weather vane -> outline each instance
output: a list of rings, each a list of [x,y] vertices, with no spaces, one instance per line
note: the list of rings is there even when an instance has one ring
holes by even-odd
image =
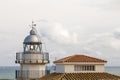
[[[33,20],[31,25],[28,25],[32,28],[34,28],[36,25],[34,22]]]

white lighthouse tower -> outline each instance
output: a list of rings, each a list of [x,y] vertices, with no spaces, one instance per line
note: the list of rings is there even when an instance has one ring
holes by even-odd
[[[23,52],[20,52],[16,53],[16,60],[15,62],[20,64],[20,70],[16,70],[16,79],[19,80],[36,80],[43,76],[47,74],[46,66],[45,66],[48,62],[49,64],[49,54],[47,52],[43,52],[42,49],[42,43],[38,34],[35,28],[34,27],[35,25],[32,21],[32,29],[30,30],[30,34],[26,37],[25,38],[23,44],[23,48],[24,48]]]

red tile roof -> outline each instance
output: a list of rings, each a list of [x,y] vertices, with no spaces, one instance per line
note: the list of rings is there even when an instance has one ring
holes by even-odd
[[[68,62],[107,62],[107,61],[100,59],[88,56],[84,55],[75,55],[67,57],[54,61],[54,63]]]
[[[54,73],[44,76],[38,80],[120,80],[120,76],[115,75],[107,73]]]

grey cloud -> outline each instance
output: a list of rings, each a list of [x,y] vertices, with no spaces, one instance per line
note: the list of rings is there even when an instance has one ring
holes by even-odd
[[[120,7],[119,5],[120,1],[118,0],[51,0],[35,0],[37,1],[31,0],[1,0],[0,3],[0,8],[1,12],[0,19],[0,33],[1,31],[0,38],[1,43],[0,49],[1,47],[0,55],[1,53],[0,59],[4,61],[4,63],[0,61],[0,65],[15,65],[14,63],[15,57],[10,54],[15,54],[15,52],[23,51],[23,45],[22,43],[26,35],[28,35],[30,29],[29,24],[31,24],[32,19],[34,20],[37,25],[37,29],[39,33],[44,44],[43,43],[43,47],[44,49],[46,44],[47,51],[50,52],[50,56],[53,61],[56,56],[58,57],[56,58],[62,58],[62,57],[74,54],[85,53],[83,54],[91,55],[97,57],[101,57],[111,61],[112,64],[118,61],[114,61],[115,57],[120,55],[119,53],[120,51],[119,31],[114,31],[114,29],[116,29],[120,28],[120,22],[119,24],[120,14]],[[9,63],[9,60],[13,61],[13,64]],[[120,65],[120,64],[114,64],[116,65]],[[119,57],[118,60],[119,62]]]
[[[60,32],[58,31],[56,32],[57,28],[56,30],[55,28],[55,31],[54,30],[55,27],[52,26],[51,29],[46,29],[50,26],[47,25],[47,28],[43,29],[39,29],[42,31],[39,31],[44,33],[43,38],[44,36],[44,42],[45,40],[46,44],[49,44],[47,48],[51,51],[50,54],[52,56],[51,59],[55,58],[55,57],[59,58],[70,55],[77,54],[86,54],[92,56],[94,56],[100,58],[106,59],[112,62],[115,62],[110,60],[114,56],[114,57],[119,56],[120,46],[120,41],[115,39],[114,35],[113,37],[114,32],[117,32],[113,30],[113,32],[108,32],[96,34],[92,34],[89,36],[92,36],[87,38],[89,39],[85,40],[80,38],[82,38],[81,36],[77,36],[77,43],[72,42],[74,37],[73,35],[69,36],[71,37],[70,39],[71,39],[69,43],[67,45],[68,40],[66,40],[70,38],[65,38],[65,36],[64,35],[60,36],[58,33]],[[72,33],[72,30],[67,29],[67,30],[69,33],[69,35]],[[58,38],[59,40],[60,38],[62,42],[61,42],[55,38]],[[76,35],[80,35],[80,33],[76,33]],[[62,28],[62,30],[63,32],[65,28]],[[56,56],[60,54],[61,54],[61,56]],[[53,34],[52,32],[55,32],[54,35]],[[116,65],[120,65],[120,64],[114,64]],[[57,27],[61,27],[63,26],[59,26]],[[52,33],[52,35],[50,34],[48,33]],[[111,63],[107,64],[110,65],[110,64]],[[64,39],[65,40],[63,40],[61,39]],[[53,38],[51,37],[55,37]],[[112,53],[113,55],[111,55]]]

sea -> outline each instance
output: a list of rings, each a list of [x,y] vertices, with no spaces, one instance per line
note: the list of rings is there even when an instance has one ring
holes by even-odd
[[[0,80],[5,79],[15,79],[15,70],[18,70],[20,68],[17,66],[18,67],[14,66],[8,66],[10,67],[6,66],[2,66],[1,68],[0,66]],[[112,74],[119,75],[120,77],[120,67],[105,67],[105,71]]]

